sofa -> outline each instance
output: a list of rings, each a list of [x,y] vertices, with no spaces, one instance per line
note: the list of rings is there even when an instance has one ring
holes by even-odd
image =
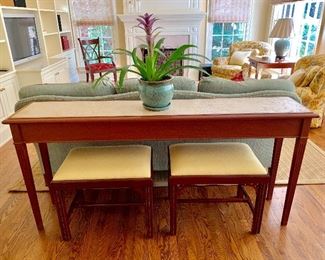
[[[272,50],[272,46],[268,43],[259,41],[242,41],[240,42],[236,42],[231,45],[229,49],[229,57],[218,57],[213,60],[212,71],[212,75],[218,77],[229,79],[231,79],[237,74],[243,70],[244,77],[248,75],[249,66],[247,56],[257,56],[270,55]]]
[[[321,126],[324,117],[325,107],[325,54],[320,54],[318,55],[314,55],[306,56],[298,60],[295,66],[293,74],[288,78],[296,85],[296,91],[298,95],[301,99],[303,104],[307,107],[314,112],[320,116],[312,120],[311,127],[316,128]]]
[[[173,99],[200,99],[223,98],[260,97],[274,97],[283,96],[290,97],[299,102],[301,101],[295,92],[294,84],[287,80],[262,80],[264,81],[250,80],[239,83],[219,78],[210,77],[202,79],[197,86],[195,81],[182,77],[175,77],[173,81],[175,89]],[[89,83],[51,84],[35,85],[22,88],[19,92],[19,100],[16,105],[16,110],[20,109],[30,103],[35,102],[51,101],[98,100],[139,100],[139,94],[137,90],[138,82],[136,79],[129,79],[125,81],[125,88],[119,91],[125,93],[119,93],[111,86],[100,85],[95,88]],[[97,143],[88,142],[86,143],[51,143],[48,145],[49,149],[50,161],[54,173],[62,163],[70,149],[77,146],[100,145],[107,145],[120,144],[121,142],[105,142]],[[250,145],[258,157],[266,168],[271,166],[272,153],[274,140],[270,139],[242,139],[241,141]],[[168,145],[175,142],[167,141],[146,141],[136,142],[152,146],[153,150],[153,166],[154,170],[159,171],[167,170],[168,165],[167,154]],[[209,142],[221,140],[192,140],[195,141]],[[136,143],[134,142],[123,142],[121,143]],[[233,139],[224,141],[235,141]],[[179,140],[176,142],[181,142],[184,140]]]

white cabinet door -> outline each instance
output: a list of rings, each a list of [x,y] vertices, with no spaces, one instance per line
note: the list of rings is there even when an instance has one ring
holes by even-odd
[[[8,113],[7,109],[8,107],[6,93],[5,94],[6,89],[0,85],[0,145],[4,144],[11,136],[10,133],[10,129],[8,125],[6,125],[2,124],[2,122],[6,117],[7,119]]]
[[[75,54],[74,52],[71,52],[67,54],[66,57],[68,61],[69,69],[69,74],[70,82],[79,82],[79,78],[77,70]]]
[[[46,72],[43,76],[42,74],[42,83],[56,83],[55,78],[55,74],[51,72],[47,73]]]
[[[1,122],[7,117],[8,113],[7,108],[8,110],[8,107],[6,93],[5,94],[6,89],[0,85],[1,86],[0,89],[0,120]]]
[[[70,83],[69,73],[69,69],[67,60],[63,60],[59,65],[49,68],[42,72],[42,83]]]
[[[18,100],[18,83],[17,79],[15,75],[10,75],[12,76],[0,79],[0,120],[1,122],[6,118],[12,114],[14,113],[14,109],[15,105]],[[4,143],[10,139],[11,135],[10,130],[8,125],[4,125],[0,122],[0,145]]]
[[[54,77],[55,75],[55,82],[58,83],[69,83],[70,81],[69,72],[68,68],[64,67],[62,68],[57,68],[59,69],[55,72]]]

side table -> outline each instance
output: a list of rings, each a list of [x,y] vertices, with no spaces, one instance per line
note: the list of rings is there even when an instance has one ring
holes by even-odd
[[[290,60],[275,60],[275,58],[273,59],[270,58],[266,59],[259,57],[249,57],[249,61],[250,65],[249,70],[249,78],[251,75],[251,68],[255,66],[256,70],[255,78],[258,79],[259,72],[261,69],[270,68],[281,69],[290,68],[291,70],[291,75],[293,72],[296,61]]]

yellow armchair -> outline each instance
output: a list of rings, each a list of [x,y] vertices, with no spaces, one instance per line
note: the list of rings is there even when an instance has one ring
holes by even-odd
[[[238,42],[232,44],[229,49],[229,57],[223,57],[217,58],[213,60],[212,71],[212,75],[215,76],[224,78],[229,79],[233,78],[236,74],[242,71],[246,74],[248,74],[248,67],[246,62],[242,65],[230,64],[232,54],[236,51],[252,51],[251,56],[264,55],[270,55],[272,50],[272,46],[266,42],[254,41],[242,41]]]
[[[319,115],[319,118],[312,120],[311,127],[316,128],[321,126],[324,117],[325,107],[325,54],[321,54],[315,55],[306,56],[298,60],[295,66],[294,73],[289,79],[293,80],[296,86],[296,91],[302,100],[302,103],[311,110]]]

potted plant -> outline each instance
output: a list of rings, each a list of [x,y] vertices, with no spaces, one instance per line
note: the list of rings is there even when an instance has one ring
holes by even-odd
[[[136,27],[144,30],[146,37],[146,44],[142,44],[131,51],[123,49],[118,49],[113,53],[118,54],[127,55],[131,57],[133,64],[118,68],[120,72],[119,80],[116,86],[122,89],[127,72],[131,72],[140,76],[140,84],[139,91],[141,99],[145,108],[150,110],[154,110],[158,111],[167,109],[170,105],[173,94],[174,87],[173,87],[171,74],[180,69],[190,68],[199,70],[206,74],[208,74],[198,66],[190,65],[174,65],[181,61],[191,61],[199,63],[202,62],[197,58],[200,57],[207,58],[202,55],[191,53],[187,53],[189,49],[197,47],[195,45],[185,44],[179,47],[167,58],[161,50],[163,48],[164,38],[159,39],[156,43],[155,40],[160,32],[161,27],[154,28],[154,24],[158,19],[151,14],[145,13],[144,15],[140,15],[137,19],[139,23]],[[144,61],[136,52],[141,48],[147,50],[147,54]],[[106,76],[106,72],[97,82],[102,80]]]

